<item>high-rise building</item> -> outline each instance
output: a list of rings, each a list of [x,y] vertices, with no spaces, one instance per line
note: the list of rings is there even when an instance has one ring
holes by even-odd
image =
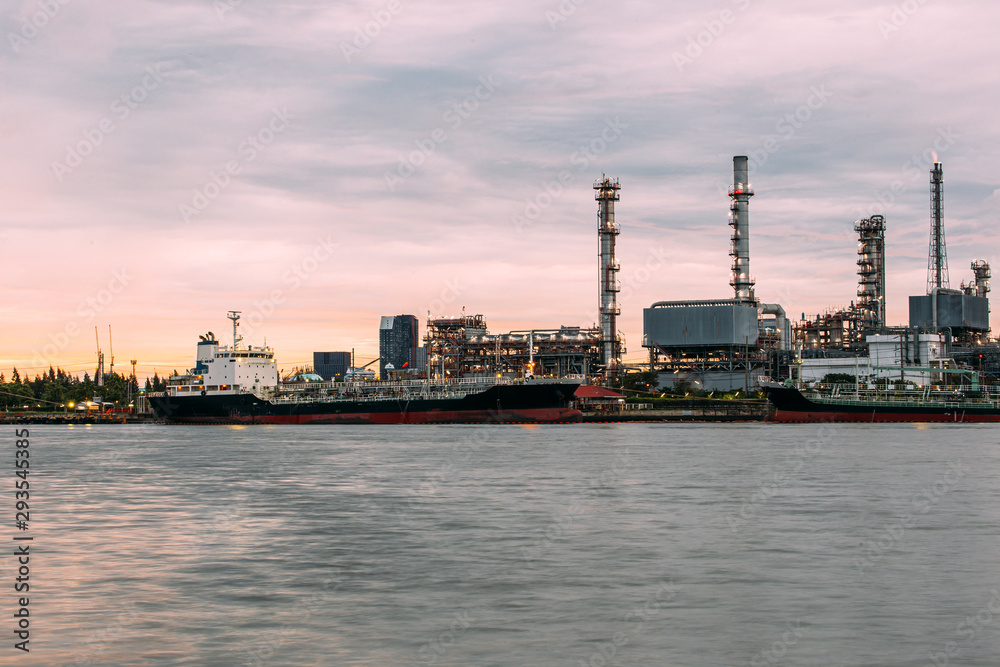
[[[418,320],[414,315],[381,316],[379,336],[379,351],[380,357],[379,366],[381,379],[386,377],[385,366],[390,363],[395,370],[408,369],[419,370],[418,361]]]
[[[351,363],[351,352],[313,352],[313,366],[314,372],[322,377],[325,381],[329,381],[337,377],[343,377],[346,373]]]

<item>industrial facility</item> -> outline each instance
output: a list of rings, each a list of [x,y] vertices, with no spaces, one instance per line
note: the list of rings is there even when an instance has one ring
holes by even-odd
[[[617,319],[621,311],[616,299],[621,286],[617,277],[620,267],[615,255],[616,240],[621,230],[615,219],[615,203],[620,200],[618,179],[603,177],[593,185],[598,206],[599,273],[598,324],[588,327],[563,325],[558,328],[522,330],[499,334],[489,334],[483,314],[448,317],[433,317],[429,314],[424,338],[428,362],[428,373],[433,377],[466,377],[503,374],[557,377],[600,377],[606,380],[621,372],[625,341],[618,330]]]
[[[879,214],[855,222],[854,229],[858,236],[858,250],[857,269],[858,279],[857,300],[852,302],[849,307],[818,315],[812,320],[804,319],[793,327],[794,348],[798,350],[837,350],[855,352],[866,349],[866,336],[881,332],[886,326],[885,218]]]
[[[659,373],[661,387],[675,386],[684,381],[697,389],[712,390],[752,389],[757,376],[769,370],[775,351],[790,349],[791,330],[783,307],[779,304],[760,303],[755,294],[755,281],[750,271],[749,230],[749,202],[754,193],[749,183],[747,156],[734,156],[734,185],[729,189],[732,263],[730,284],[734,291],[733,299],[660,301],[643,310],[643,346],[649,350],[649,370]]]
[[[943,167],[935,162],[930,176],[931,224],[926,295],[909,297],[909,325],[889,326],[886,320],[886,221],[882,214],[856,221],[858,290],[850,305],[790,324],[781,305],[761,303],[755,294],[755,281],[750,271],[749,234],[749,202],[754,193],[748,182],[747,157],[735,156],[730,212],[733,298],[692,301],[660,301],[643,310],[644,345],[649,351],[649,369],[658,373],[661,387],[686,383],[693,388],[708,390],[754,389],[759,375],[788,378],[793,372],[819,380],[828,373],[859,373],[870,365],[870,374],[886,376],[901,365],[934,369],[958,362],[970,366],[978,359],[980,367],[1000,374],[1000,348],[990,342],[988,297],[990,268],[985,259],[972,261],[973,280],[959,289],[950,289],[943,219]]]
[[[625,342],[618,328],[620,284],[616,245],[621,229],[614,214],[621,187],[618,180],[604,176],[593,184],[597,206],[599,272],[597,318],[592,326],[566,326],[489,333],[483,314],[446,316],[429,314],[421,347],[417,318],[411,315],[382,316],[379,329],[380,356],[360,369],[346,368],[348,353],[315,353],[314,364],[324,377],[356,374],[378,361],[381,377],[465,378],[502,375],[520,377],[576,377],[607,382],[627,372],[653,371],[662,389],[683,386],[701,390],[754,391],[760,377],[819,379],[830,373],[885,375],[901,365],[925,368],[923,377],[932,378],[934,369],[958,362],[1000,374],[1000,347],[989,341],[989,264],[983,259],[972,261],[973,280],[957,289],[950,289],[943,219],[943,167],[936,162],[931,171],[931,225],[926,294],[909,297],[909,325],[890,326],[886,320],[886,219],[878,214],[853,223],[857,239],[857,291],[850,305],[792,323],[780,303],[763,303],[756,295],[757,284],[751,272],[749,207],[754,191],[749,182],[748,157],[733,156],[733,185],[728,190],[732,296],[717,299],[657,301],[643,310],[643,346],[648,352],[648,363],[624,365]]]
[[[1000,348],[990,341],[988,292],[991,270],[986,260],[972,260],[973,281],[955,290],[950,287],[944,224],[944,180],[942,163],[935,162],[930,172],[930,225],[926,294],[909,297],[909,325],[889,326],[885,317],[885,220],[881,215],[858,221],[855,225],[858,235],[858,298],[849,307],[821,314],[811,319],[804,319],[794,325],[794,340],[800,375],[806,379],[820,379],[828,372],[858,373],[863,372],[885,377],[893,374],[893,368],[904,366],[938,368],[957,363],[998,373],[1000,369]],[[935,374],[928,372],[923,373],[929,379]]]
[[[601,329],[564,326],[557,329],[536,329],[497,334],[489,334],[483,314],[457,316],[429,318],[425,335],[431,377],[447,378],[504,374],[549,376],[553,377],[588,376],[598,373],[604,368],[601,362],[604,338]]]

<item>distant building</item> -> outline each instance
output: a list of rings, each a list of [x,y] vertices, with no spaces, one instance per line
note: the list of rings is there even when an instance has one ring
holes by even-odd
[[[381,316],[379,335],[380,377],[386,377],[386,364],[390,364],[396,370],[407,369],[420,370],[418,363],[418,320],[414,315]]]
[[[329,381],[337,377],[342,377],[346,374],[351,362],[351,352],[313,352],[313,366],[314,372],[322,377],[325,381]]]

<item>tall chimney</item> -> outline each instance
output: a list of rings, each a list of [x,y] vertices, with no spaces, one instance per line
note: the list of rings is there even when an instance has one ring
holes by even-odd
[[[736,299],[751,302],[757,302],[753,290],[755,282],[750,274],[749,257],[749,223],[748,210],[749,200],[754,193],[749,184],[748,165],[748,156],[734,156],[734,183],[729,192],[732,202],[729,223],[734,229],[730,254],[733,258],[731,285],[734,289]]]
[[[594,184],[595,198],[599,204],[599,246],[600,268],[599,312],[601,328],[601,359],[607,372],[616,372],[621,361],[622,348],[617,329],[617,316],[621,313],[617,302],[617,293],[621,290],[617,276],[620,267],[615,258],[615,241],[621,230],[615,221],[614,205],[619,198],[620,181],[604,177]]]

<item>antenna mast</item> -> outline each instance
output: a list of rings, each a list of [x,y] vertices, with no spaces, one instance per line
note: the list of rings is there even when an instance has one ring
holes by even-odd
[[[227,317],[233,321],[233,350],[238,349],[238,343],[243,339],[237,333],[240,316],[241,311],[229,311]]]
[[[931,173],[931,232],[930,236],[927,281],[927,293],[931,294],[935,288],[950,288],[943,218],[943,169],[941,163],[935,161]]]

